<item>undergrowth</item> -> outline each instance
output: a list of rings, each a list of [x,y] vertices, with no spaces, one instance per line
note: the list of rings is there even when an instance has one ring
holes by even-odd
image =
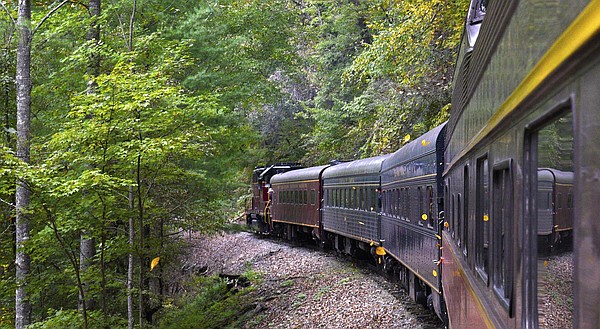
[[[254,290],[253,286],[245,288],[234,288],[228,287],[227,280],[216,276],[200,277],[196,279],[195,288],[196,296],[187,296],[174,304],[164,308],[158,325],[158,329],[201,329],[224,328],[239,328],[250,321],[254,315],[253,311],[255,307],[249,293]],[[259,277],[249,269],[244,276],[250,280],[253,285]]]

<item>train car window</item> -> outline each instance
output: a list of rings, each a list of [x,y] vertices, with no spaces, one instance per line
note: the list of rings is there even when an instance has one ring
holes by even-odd
[[[399,189],[397,188],[393,190],[392,198],[393,208],[393,214],[395,218],[399,217],[399,208],[400,204],[399,199]]]
[[[397,199],[398,205],[398,215],[397,213],[398,218],[403,219],[404,217],[405,211],[404,188],[399,188],[398,191]]]
[[[354,199],[353,195],[355,190],[353,189],[355,188],[348,188],[347,193],[347,208],[352,209],[354,208],[353,202],[354,204]]]
[[[394,190],[392,189],[387,191],[387,200],[386,198],[387,206],[387,212],[390,216],[394,216],[394,206],[395,208],[394,201]]]
[[[392,209],[394,209],[394,199],[392,195],[394,190],[388,190],[386,191],[385,192],[385,204],[386,202],[385,209],[386,207],[386,212],[388,215],[393,216],[394,214]]]
[[[502,303],[508,310],[510,306],[512,290],[513,275],[512,262],[512,251],[511,244],[514,240],[512,227],[513,217],[512,209],[513,203],[512,199],[513,191],[513,186],[511,172],[511,161],[505,161],[495,166],[493,172],[493,214],[492,218],[494,237],[493,251],[496,256],[494,259],[493,284],[494,288]]]
[[[404,207],[404,220],[409,221],[411,208],[410,206],[411,202],[410,201],[409,188],[407,187],[405,188],[404,189],[403,203]]]
[[[428,186],[426,187],[427,191],[427,224],[428,228],[433,229],[435,224],[434,219],[434,203],[433,190],[433,186]]]
[[[425,214],[424,211],[424,200],[423,189],[420,185],[418,188],[417,186],[418,200],[418,225],[423,226],[423,215]]]
[[[315,205],[316,203],[316,192],[314,189],[312,191],[311,189],[310,200],[311,205]]]
[[[457,194],[456,211],[456,234],[457,246],[462,247],[463,240],[462,239],[462,230],[463,226],[462,215],[462,195],[461,193]]]
[[[456,228],[455,209],[454,207],[455,203],[455,194],[451,194],[450,206],[451,226],[451,235],[453,239],[456,239],[456,235],[455,234],[456,231],[455,226]]]
[[[374,188],[372,188],[371,191],[371,210],[375,212],[377,211],[377,201],[378,197],[377,194],[378,190]]]
[[[474,0],[471,4],[471,10],[469,19],[470,23],[470,24],[474,24],[479,23],[482,21],[485,16],[488,0]]]
[[[532,132],[530,136],[529,158],[533,160],[528,170],[532,186],[529,200],[536,201],[534,192],[546,187],[547,182],[538,181],[537,172],[543,170],[552,172],[555,177],[552,188],[555,192],[555,208],[550,217],[549,230],[541,230],[546,219],[541,217],[540,205],[535,205],[530,212],[532,218],[529,240],[535,241],[526,250],[531,270],[525,279],[534,283],[531,298],[527,299],[525,307],[534,311],[526,313],[525,320],[529,327],[546,328],[565,328],[574,326],[573,261],[573,226],[576,219],[571,209],[578,201],[569,190],[573,190],[575,182],[574,177],[574,148],[573,117],[569,100],[556,108],[556,114],[548,119],[543,119],[537,130]],[[561,317],[556,317],[557,310],[560,310]]]
[[[303,204],[307,205],[308,203],[308,198],[307,196],[308,192],[309,191],[305,190],[303,192]]]
[[[357,199],[357,208],[360,210],[364,210],[363,199],[363,187],[359,188],[357,194],[358,194]]]
[[[468,256],[469,234],[469,212],[468,214],[469,206],[469,166],[465,164],[464,168],[463,183],[463,209],[462,213],[463,217],[462,219],[463,223],[462,233],[463,231],[463,253],[466,258]]]
[[[490,242],[489,238],[490,234],[489,211],[489,178],[488,161],[487,157],[483,157],[477,160],[476,177],[476,210],[475,233],[475,267],[481,278],[487,285],[488,283]]]

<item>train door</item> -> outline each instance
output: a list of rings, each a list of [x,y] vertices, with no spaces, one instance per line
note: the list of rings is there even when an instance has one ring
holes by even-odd
[[[574,302],[573,293],[573,224],[570,231],[559,230],[566,226],[557,222],[556,209],[567,206],[571,207],[577,202],[571,193],[568,203],[564,196],[560,197],[556,194],[542,192],[556,190],[556,184],[569,185],[572,189],[574,165],[574,148],[573,119],[570,102],[566,102],[533,125],[526,135],[525,156],[526,171],[525,180],[525,192],[526,198],[524,206],[526,212],[524,226],[524,263],[523,328],[564,328],[573,327]],[[541,172],[548,171],[548,167],[553,172],[568,173],[564,177],[571,177],[571,181],[562,183],[552,180],[554,186],[546,186],[550,183],[542,178]],[[547,230],[540,230],[540,224],[549,220],[553,221]],[[542,216],[547,209],[553,209],[553,216]],[[567,220],[573,223],[573,216]]]

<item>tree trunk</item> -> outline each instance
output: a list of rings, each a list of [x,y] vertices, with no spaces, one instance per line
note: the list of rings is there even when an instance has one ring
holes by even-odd
[[[30,116],[31,94],[30,64],[31,56],[31,5],[29,0],[19,0],[17,24],[19,39],[16,62],[16,85],[17,125],[17,157],[26,164],[30,163]],[[28,289],[28,278],[31,264],[30,255],[25,251],[24,246],[30,239],[30,218],[27,212],[30,202],[30,192],[26,184],[22,179],[18,178],[16,185],[16,255],[15,259],[17,284],[15,302],[15,325],[16,329],[22,329],[30,323],[31,315],[31,308]]]
[[[134,324],[133,289],[134,263],[134,257],[133,253],[134,247],[135,237],[134,220],[133,215],[130,215],[129,220],[129,245],[131,250],[128,256],[128,263],[127,286],[127,305],[128,325],[128,329],[134,329]],[[134,197],[133,186],[129,186],[129,208],[132,209],[134,208]]]
[[[98,76],[100,63],[97,49],[100,39],[100,28],[98,22],[98,17],[100,16],[101,0],[89,0],[89,12],[93,19],[88,31],[86,39],[92,43],[94,48],[92,52],[88,63],[87,72],[91,78],[88,82],[87,94],[91,95],[95,93],[96,86],[94,78]],[[90,297],[87,291],[91,284],[86,277],[86,271],[92,264],[92,259],[95,254],[95,239],[90,232],[81,232],[80,239],[80,271],[82,275],[85,289],[85,293],[88,299],[85,304],[82,299],[86,297],[80,294],[79,299],[78,307],[81,312],[83,305],[87,305],[89,309],[95,308],[95,303],[94,299]]]

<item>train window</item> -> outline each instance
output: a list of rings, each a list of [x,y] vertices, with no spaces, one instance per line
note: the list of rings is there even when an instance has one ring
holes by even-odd
[[[418,216],[419,214],[418,221],[418,225],[423,226],[424,205],[424,200],[423,189],[420,185],[418,188],[417,186],[418,200]]]
[[[399,215],[399,189],[397,188],[393,190],[392,198],[393,208],[393,213],[394,217],[398,217]]]
[[[313,188],[313,190],[311,190],[310,199],[310,203],[311,205],[315,205],[316,203],[316,192]]]
[[[463,213],[462,211],[463,219],[462,217],[463,225],[462,231],[463,233],[463,255],[468,256],[469,232],[469,212],[468,214],[469,206],[469,166],[465,164],[464,168],[463,183]]]
[[[513,221],[512,207],[513,203],[512,201],[513,189],[511,173],[511,161],[505,161],[495,166],[493,172],[493,211],[492,222],[494,226],[493,251],[496,256],[494,260],[493,283],[494,289],[505,307],[509,308],[511,299],[513,275],[512,263],[511,244],[513,240],[512,219]]]
[[[454,209],[454,200],[456,197],[456,195],[452,194],[452,196],[450,198],[450,208],[448,208],[450,211],[450,228],[452,233],[451,234],[453,239],[456,239],[456,216],[454,215],[456,212]]]
[[[404,220],[409,221],[410,221],[409,216],[410,218],[410,210],[411,210],[410,206],[411,202],[410,203],[409,189],[410,188],[406,187],[403,192],[403,196],[404,214]]]
[[[428,228],[434,228],[434,205],[433,188],[432,186],[428,186],[426,187],[427,191],[427,222]]]
[[[308,204],[308,198],[307,196],[308,192],[309,191],[305,190],[303,192],[303,204],[306,204],[304,205]]]
[[[411,191],[409,187],[405,188],[405,199],[406,211],[405,220],[408,222],[410,222],[412,213],[411,212],[412,208],[411,206],[412,202],[411,197]]]
[[[404,203],[405,205],[404,196],[404,188],[399,188],[398,191],[397,200],[396,200],[398,204],[398,212],[397,217],[400,218],[404,218]]]
[[[576,196],[571,193],[574,187],[574,149],[573,116],[570,110],[571,100],[561,104],[545,118],[541,119],[537,129],[527,135],[529,143],[526,156],[531,160],[528,168],[529,204],[538,200],[535,195],[538,190],[552,190],[555,198],[554,212],[541,211],[542,205],[533,204],[527,213],[531,219],[525,222],[531,224],[527,241],[533,241],[524,246],[526,258],[531,260],[524,265],[528,271],[525,276],[526,281],[532,282],[533,290],[526,297],[524,308],[531,311],[524,314],[525,321],[530,327],[543,328],[556,328],[573,327],[574,309],[573,278],[573,228],[575,219],[572,208],[577,202]],[[554,179],[549,187],[547,181],[542,181],[538,175],[540,171],[552,172]],[[560,311],[561,317],[553,316]]]
[[[378,190],[374,188],[372,188],[371,191],[371,210],[375,212],[377,211],[377,204],[378,196],[377,194]]]
[[[487,157],[483,157],[477,160],[476,177],[476,210],[475,233],[475,266],[477,271],[484,282],[488,283],[489,263],[490,258],[489,253],[490,242],[489,237],[490,228],[489,217],[489,178],[488,161]]]
[[[455,225],[456,230],[456,234],[457,246],[462,247],[462,224],[463,226],[462,219],[462,204],[461,202],[462,198],[462,194],[458,193],[460,194],[457,194],[456,210],[455,215],[456,213],[456,227]]]

